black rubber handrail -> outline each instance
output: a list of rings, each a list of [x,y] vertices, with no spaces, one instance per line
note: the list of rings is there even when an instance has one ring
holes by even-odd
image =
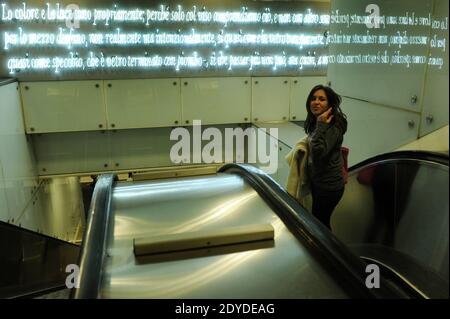
[[[369,274],[365,272],[367,264],[361,259],[353,253],[327,228],[316,219],[277,183],[265,173],[253,166],[245,164],[227,164],[218,170],[224,173],[237,174],[245,179],[274,211],[298,240],[304,245],[308,245],[312,252],[317,253],[324,263],[346,290],[349,295],[355,298],[403,298],[409,297],[381,277],[380,288],[370,289],[366,287],[366,279]]]
[[[449,155],[444,153],[433,152],[427,151],[397,151],[395,152],[391,152],[378,155],[367,159],[350,167],[349,170],[350,171],[356,170],[363,167],[380,162],[390,160],[403,160],[401,159],[410,160],[414,160],[427,161],[436,163],[447,166],[449,165]]]
[[[111,200],[113,184],[116,176],[112,174],[100,175],[96,182],[88,215],[88,223],[84,234],[79,262],[80,270],[78,279],[79,287],[71,291],[71,298],[79,299],[98,298],[100,291],[103,267],[104,260],[106,255],[106,250],[109,220],[110,214]]]

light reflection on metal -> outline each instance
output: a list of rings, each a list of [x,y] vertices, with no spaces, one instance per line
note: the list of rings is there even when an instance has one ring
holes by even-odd
[[[131,200],[140,198],[156,197],[161,194],[172,193],[181,193],[184,191],[194,191],[202,189],[207,181],[207,179],[203,179],[193,180],[187,183],[183,180],[178,180],[174,179],[163,183],[147,184],[132,184],[129,186],[122,186],[118,189],[114,189],[114,197],[118,199],[129,199]],[[223,179],[220,185],[208,185],[209,189],[214,188],[227,189],[236,185],[236,177],[231,176]],[[242,181],[240,185],[244,185]]]
[[[173,229],[169,229],[170,233],[174,233],[190,231],[197,229],[210,223],[217,221],[226,216],[234,212],[242,205],[251,199],[257,196],[256,192],[251,193],[239,196],[214,208],[202,215],[192,220]]]
[[[130,235],[130,229],[133,229],[138,222],[142,226],[144,225],[151,229],[154,236],[162,233],[167,234],[178,233],[196,230],[209,224],[216,222],[232,213],[236,212],[238,208],[248,201],[258,195],[254,192],[248,194],[242,195],[224,203],[222,203],[201,215],[183,224],[162,230],[156,223],[150,223],[146,221],[136,219],[125,216],[120,216],[116,217],[117,230],[115,233],[115,238],[119,238]]]
[[[240,266],[251,259],[255,258],[264,254],[265,250],[257,250],[222,256],[215,262],[188,274],[183,274],[177,278],[168,278],[164,276],[157,278],[153,277],[147,280],[133,281],[134,289],[134,297],[156,298],[176,298],[182,296],[188,292],[194,290],[199,287],[207,284],[218,277],[223,276]],[[128,291],[130,283],[128,282],[129,278],[122,280],[117,275],[117,271],[120,272],[120,268],[116,268],[111,272],[115,275],[110,284],[116,293],[120,293],[121,286]],[[271,224],[274,228],[275,232],[274,241],[279,237],[284,227],[282,221],[275,218]]]

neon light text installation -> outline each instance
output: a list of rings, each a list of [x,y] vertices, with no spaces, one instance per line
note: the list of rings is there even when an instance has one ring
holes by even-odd
[[[73,31],[60,28],[58,34],[48,33],[25,32],[21,27],[17,32],[4,32],[4,49],[7,50],[14,47],[23,47],[28,48],[38,46],[56,45],[70,48],[79,46],[84,47],[88,47],[92,45],[106,45],[110,46],[119,45],[136,46],[147,47],[148,45],[165,46],[223,46],[227,48],[231,46],[251,45],[288,46],[299,48],[306,46],[322,46],[326,45],[326,38],[320,34],[293,34],[267,33],[263,30],[258,33],[250,33],[246,34],[234,33],[227,33],[215,34],[210,32],[206,33],[198,33],[194,30],[186,34],[173,33],[167,32],[157,32],[141,33],[137,32],[125,33],[119,29],[112,33],[94,33],[84,34]]]
[[[229,70],[281,69],[310,67],[314,68],[326,66],[327,39],[324,32],[329,23],[329,14],[317,14],[310,9],[300,12],[272,12],[270,8],[250,10],[246,7],[222,11],[193,6],[185,9],[180,5],[173,7],[162,5],[151,8],[124,8],[114,5],[110,8],[81,8],[73,4],[65,7],[59,3],[35,6],[24,3],[16,7],[1,3],[1,24],[12,25],[0,34],[2,38],[1,48],[8,52],[7,69],[10,74],[20,72],[69,71],[73,72],[85,70],[130,70],[134,69],[151,70],[169,70],[176,71],[196,69]],[[267,26],[266,31],[261,26]]]
[[[176,23],[183,22],[215,23],[224,25],[229,24],[241,24],[245,23],[262,24],[296,24],[300,25],[317,24],[329,25],[329,14],[318,14],[314,13],[310,10],[304,13],[274,13],[270,12],[270,8],[266,8],[264,12],[250,11],[245,7],[235,11],[209,11],[205,8],[199,9],[195,6],[188,10],[184,10],[179,4],[174,11],[168,6],[161,5],[158,9],[147,9],[137,8],[130,10],[122,9],[115,5],[113,9],[106,8],[106,9],[97,8],[93,9],[81,9],[76,5],[72,5],[65,8],[59,3],[53,4],[47,3],[45,8],[41,8],[31,7],[23,2],[21,7],[14,8],[9,8],[7,4],[1,3],[1,10],[2,12],[1,17],[3,21],[35,22],[40,21],[56,22],[75,21],[94,25],[101,24],[107,26],[111,24],[136,23],[141,23],[147,25],[157,22],[172,22]]]
[[[121,70],[132,69],[161,69],[179,71],[182,69],[194,69],[212,67],[230,70],[237,69],[248,69],[252,70],[258,67],[264,67],[274,69],[292,67],[302,68],[308,66],[327,65],[327,57],[321,57],[318,59],[308,56],[249,56],[225,55],[221,52],[206,59],[195,52],[192,56],[162,56],[158,55],[150,56],[127,56],[97,57],[91,52],[88,58],[83,59],[71,53],[68,57],[45,57],[23,58],[10,58],[7,63],[7,67],[11,74],[17,69],[24,70],[51,70],[57,73],[63,70],[69,70],[74,71],[78,70],[113,69]]]
[[[11,74],[33,72],[72,72],[112,70],[174,71],[209,70],[215,71],[228,70],[252,71],[257,70],[324,70],[328,64],[379,64],[402,65],[408,68],[415,65],[426,64],[440,68],[444,66],[444,59],[440,54],[446,51],[447,37],[442,31],[448,31],[448,18],[434,18],[430,15],[418,16],[413,11],[397,16],[376,16],[376,28],[351,29],[353,25],[368,26],[372,17],[334,11],[330,15],[313,12],[310,8],[299,13],[290,8],[289,12],[275,12],[270,8],[250,9],[246,7],[224,11],[214,11],[206,7],[158,6],[151,8],[124,8],[114,5],[109,8],[81,8],[75,4],[65,5],[48,3],[39,7],[23,3],[14,7],[2,2],[0,20],[2,26],[0,50],[5,51],[7,72]],[[326,30],[332,24],[341,28],[339,32],[331,34]],[[410,53],[423,51],[428,47],[434,52],[428,56]],[[335,55],[328,55],[328,47],[331,43],[337,50]]]

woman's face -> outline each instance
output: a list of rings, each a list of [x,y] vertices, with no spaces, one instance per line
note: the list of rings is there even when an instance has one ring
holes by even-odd
[[[313,93],[312,99],[310,101],[310,109],[312,113],[315,117],[317,117],[327,110],[329,109],[328,100],[327,96],[324,90],[323,89],[319,89]]]

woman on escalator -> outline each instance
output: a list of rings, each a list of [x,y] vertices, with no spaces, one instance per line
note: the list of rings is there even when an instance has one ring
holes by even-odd
[[[337,94],[329,87],[321,85],[317,85],[312,89],[307,98],[306,107],[308,115],[304,124],[304,129],[308,136],[307,139],[308,143],[307,172],[312,198],[312,214],[317,218],[326,226],[331,229],[330,222],[332,212],[339,202],[343,195],[345,183],[343,173],[344,161],[342,153],[342,148],[343,138],[347,128],[347,122],[346,117],[340,108],[341,101],[341,97]]]

